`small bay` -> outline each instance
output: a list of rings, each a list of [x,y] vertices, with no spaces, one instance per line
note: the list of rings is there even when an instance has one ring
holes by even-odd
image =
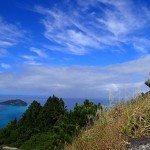
[[[27,106],[25,107],[18,106],[14,106],[0,105],[0,128],[1,128],[7,125],[7,123],[15,118],[18,119],[22,116],[23,112],[25,112],[26,108],[27,110]]]

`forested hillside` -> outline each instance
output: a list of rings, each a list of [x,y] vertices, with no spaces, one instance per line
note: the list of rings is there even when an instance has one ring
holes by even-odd
[[[102,111],[102,107],[100,103],[97,105],[87,99],[86,99],[82,105],[80,105],[76,104],[73,110],[68,111],[64,103],[63,99],[59,98],[58,98],[53,95],[53,96],[48,98],[47,102],[42,107],[40,103],[36,102],[38,101],[33,101],[20,120],[15,119],[9,123],[6,127],[0,130],[0,146],[4,145],[16,147],[23,150],[55,150],[55,149],[59,150],[64,149],[64,145],[67,143],[71,143],[74,138],[78,135],[82,129],[93,124],[95,119],[98,119],[99,117],[97,113],[98,111]]]

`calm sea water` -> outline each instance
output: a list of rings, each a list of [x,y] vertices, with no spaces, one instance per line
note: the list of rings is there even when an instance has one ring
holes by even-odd
[[[5,127],[8,123],[9,122],[15,118],[19,119],[28,107],[33,100],[36,100],[41,103],[42,106],[46,101],[48,98],[48,96],[28,96],[18,95],[20,96],[16,95],[0,95],[0,102],[12,99],[20,99],[28,103],[28,105],[27,107],[17,106],[8,106],[0,105],[0,128],[1,128]],[[75,103],[77,103],[82,104],[85,99],[81,98],[63,98],[64,102],[68,109],[72,109],[74,107]],[[99,103],[99,102],[103,105],[107,105],[108,103],[108,101],[107,100],[103,98],[104,99],[99,100],[99,99],[90,100],[93,101],[95,103]]]

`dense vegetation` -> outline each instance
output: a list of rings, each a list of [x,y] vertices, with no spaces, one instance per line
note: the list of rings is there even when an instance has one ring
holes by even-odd
[[[55,150],[55,149],[59,150],[64,149],[64,145],[67,143],[71,143],[74,137],[75,137],[79,134],[81,130],[90,125],[93,124],[93,119],[98,118],[97,113],[98,110],[102,110],[102,106],[99,104],[97,105],[90,101],[86,99],[82,105],[80,105],[76,104],[73,110],[68,111],[65,105],[63,100],[58,98],[54,96],[48,98],[47,102],[42,107],[37,101],[33,101],[20,120],[15,119],[9,123],[6,127],[0,130],[0,145],[6,145],[10,146],[17,147],[24,150]]]

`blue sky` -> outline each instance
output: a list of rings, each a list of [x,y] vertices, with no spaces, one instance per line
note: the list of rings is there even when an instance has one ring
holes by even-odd
[[[126,89],[132,93],[138,88],[142,91],[148,91],[143,82],[148,78],[150,67],[150,2],[146,0],[65,0],[1,0],[0,5],[0,94],[53,94],[65,97],[97,97],[106,96],[110,91],[117,93]]]

